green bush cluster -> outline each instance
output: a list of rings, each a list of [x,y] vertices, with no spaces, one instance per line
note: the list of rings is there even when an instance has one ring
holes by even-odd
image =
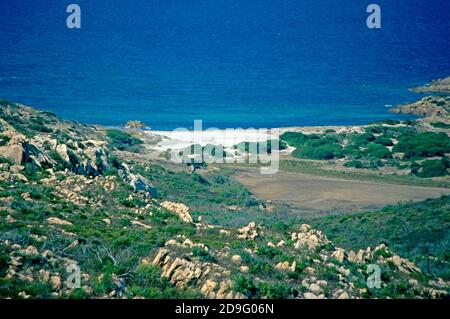
[[[210,254],[208,250],[207,252],[205,249],[198,247],[193,247],[192,251],[193,255],[193,256],[197,257],[203,262],[208,262],[212,263],[216,262],[216,261],[215,257]]]
[[[10,140],[10,138],[9,137],[2,134],[0,134],[0,146],[3,146],[7,144]]]
[[[441,122],[432,122],[434,123],[430,123],[433,127],[441,129],[450,129],[450,124],[448,124]]]
[[[329,160],[337,158],[343,158],[344,154],[340,145],[336,144],[334,145],[321,145],[317,146],[307,145],[299,147],[294,150],[292,154],[294,157],[311,159],[320,160]]]
[[[393,122],[388,125],[372,125],[368,127],[361,133],[340,133],[330,132],[323,134],[305,134],[297,132],[286,132],[280,137],[283,141],[296,148],[292,154],[294,157],[319,160],[330,160],[344,157],[348,160],[344,163],[345,167],[372,169],[377,169],[383,166],[393,166],[399,169],[406,169],[411,165],[411,174],[421,178],[447,175],[448,169],[445,154],[450,153],[450,138],[446,133],[422,132],[418,133],[412,122],[402,126],[391,126],[400,123]],[[413,161],[439,156],[442,160],[432,160],[419,164]],[[395,152],[404,153],[403,159],[393,156]]]
[[[403,152],[406,159],[417,159],[436,156],[442,156],[450,152],[450,138],[447,134],[442,132],[438,133],[432,132],[422,132],[417,134],[407,134],[401,135],[398,139],[398,143],[394,146],[393,151],[396,152]]]
[[[450,167],[450,162],[448,158],[441,158],[443,159],[427,160],[424,161],[420,164],[414,161],[410,166],[411,170],[411,174],[421,177],[434,177],[443,176],[448,174],[448,170]]]
[[[278,145],[278,150],[284,150],[288,147],[287,146],[285,142],[281,140],[267,140],[269,141],[259,142],[242,142],[234,146],[235,149],[248,153],[256,152],[257,153],[272,153],[272,149],[274,145]]]
[[[109,144],[113,147],[119,150],[133,152],[139,152],[140,148],[143,143],[142,139],[137,138],[126,132],[119,130],[107,130],[107,136],[109,139]]]
[[[134,276],[129,284],[131,288],[130,289],[133,294],[145,297],[147,299],[164,299],[187,298],[192,298],[199,297],[199,294],[187,289],[183,291],[178,289],[166,279],[161,277],[161,270],[158,266],[150,265],[138,265],[134,271]]]
[[[341,139],[341,135],[329,134],[322,135],[314,134],[307,135],[299,132],[286,132],[281,136],[281,140],[285,142],[289,145],[296,148],[292,154],[294,157],[311,159],[322,160],[328,160],[338,158],[342,158],[344,154],[342,146],[340,145]]]
[[[369,143],[362,153],[366,156],[370,158],[377,159],[388,159],[392,158],[392,153],[384,146],[380,144],[374,143]]]

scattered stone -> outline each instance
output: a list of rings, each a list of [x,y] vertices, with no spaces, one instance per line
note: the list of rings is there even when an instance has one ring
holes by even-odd
[[[317,295],[311,292],[305,292],[303,295],[305,299],[324,299],[324,295],[323,294],[319,295]]]
[[[131,224],[142,227],[146,229],[150,229],[152,228],[151,226],[135,220],[131,221],[131,223],[133,223]]]
[[[35,247],[31,245],[29,246],[20,252],[23,254],[26,255],[38,255],[39,253],[36,247]]]
[[[72,225],[72,223],[68,221],[60,219],[61,218],[53,217],[49,217],[51,218],[47,218],[48,223],[56,225]]]
[[[291,239],[295,242],[293,246],[297,249],[301,249],[305,248],[312,251],[317,249],[319,247],[325,245],[329,243],[329,241],[326,237],[321,231],[312,229],[308,224],[304,224],[300,226],[300,233],[291,233]]]
[[[270,241],[267,243],[268,248],[269,247],[275,248],[276,247],[275,244]]]
[[[130,120],[125,124],[125,128],[132,129],[141,129],[145,127],[145,124],[143,122],[136,120]]]
[[[239,269],[240,272],[244,273],[248,273],[249,271],[249,267],[247,266],[240,266]]]
[[[243,261],[242,260],[241,256],[237,255],[233,255],[231,259],[233,263],[238,264],[239,264]]]
[[[348,254],[348,257],[347,257],[350,262],[356,262],[357,260],[357,258],[355,252],[351,250]]]
[[[223,229],[221,229],[220,228],[219,233],[226,236],[230,236],[231,232],[227,230]]]
[[[314,283],[310,285],[308,289],[312,292],[316,294],[320,294],[323,291],[321,287],[318,285]]]
[[[50,277],[50,282],[54,289],[60,289],[61,287],[61,278],[57,275],[55,275]]]
[[[246,226],[242,228],[241,228],[237,231],[241,234],[237,236],[239,237],[237,238],[241,239],[254,240],[258,235],[257,231],[258,227],[257,227],[255,222],[251,222]]]
[[[190,223],[194,222],[189,212],[189,207],[182,203],[178,203],[167,201],[163,201],[160,205],[170,211],[178,215],[184,222]]]
[[[350,299],[350,298],[349,294],[345,291],[342,291],[341,289],[340,293],[337,294],[336,298],[339,299]]]
[[[338,261],[342,263],[344,260],[346,256],[346,253],[344,249],[340,248],[336,248],[336,250],[332,253],[332,257],[336,259]]]

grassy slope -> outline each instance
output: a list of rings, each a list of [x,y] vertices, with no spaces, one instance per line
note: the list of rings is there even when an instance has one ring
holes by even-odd
[[[292,249],[292,243],[283,248],[266,249],[268,239],[276,243],[281,239],[289,241],[289,228],[296,229],[298,225],[290,224],[283,214],[267,212],[259,208],[259,204],[244,187],[228,177],[226,173],[189,174],[171,171],[158,166],[135,167],[151,180],[157,188],[162,198],[184,202],[193,208],[193,215],[202,215],[218,224],[246,223],[250,219],[264,221],[264,235],[254,241],[244,241],[222,235],[218,229],[197,229],[191,224],[184,223],[172,214],[152,203],[149,208],[143,208],[149,203],[143,194],[136,194],[117,177],[113,192],[102,186],[103,178],[87,183],[61,172],[57,174],[61,181],[71,181],[63,189],[73,190],[78,186],[83,186],[78,195],[91,199],[88,205],[76,204],[64,195],[57,196],[60,185],[41,183],[44,172],[22,172],[32,183],[1,181],[0,186],[0,239],[26,247],[33,244],[41,252],[50,248],[59,258],[68,258],[77,260],[82,270],[90,275],[92,292],[88,294],[78,289],[72,292],[72,298],[106,296],[114,287],[113,274],[123,278],[133,295],[155,298],[198,297],[198,292],[178,289],[160,277],[160,270],[153,267],[143,269],[139,265],[139,258],[151,256],[168,240],[180,235],[188,236],[193,242],[206,244],[221,264],[233,269],[231,277],[237,276],[236,267],[228,264],[230,260],[219,257],[226,245],[230,253],[242,256],[244,263],[250,267],[248,275],[236,277],[237,287],[243,291],[252,290],[256,296],[286,297],[291,288],[303,291],[299,284],[306,275],[303,271],[306,266],[316,267],[318,277],[329,281],[329,291],[339,282],[336,273],[315,265],[316,254],[302,256],[300,251]],[[367,222],[366,230],[372,243],[379,243],[406,223],[398,217],[399,212],[413,227],[422,245],[433,244],[433,251],[441,252],[438,243],[444,245],[448,240],[448,197],[437,201],[428,201],[422,204],[424,208],[411,207],[388,208]],[[16,297],[19,292],[23,291],[36,297],[49,298],[52,290],[49,284],[4,278],[10,260],[11,246],[0,245],[0,297]],[[337,239],[337,245],[355,242],[362,247],[369,243],[361,225],[350,223],[353,217],[349,221],[348,238],[343,234],[341,239],[335,233],[346,229],[339,227],[329,237]],[[23,256],[23,268],[47,269],[64,274],[64,269],[52,265],[38,255],[34,256]],[[392,239],[391,244],[406,252],[415,246],[415,242],[401,233]],[[293,274],[287,274],[274,269],[275,264],[284,260],[297,262],[299,266]],[[328,232],[340,220],[326,219],[314,222]],[[51,226],[46,220],[50,217],[56,217],[69,221],[73,225]],[[357,283],[364,287],[364,274],[352,268],[352,276],[357,276]],[[404,292],[395,290],[379,296],[405,296]],[[262,278],[264,282],[255,289],[251,281],[255,277]],[[136,220],[153,228],[147,229],[131,224]],[[228,211],[224,205],[237,205],[239,210],[233,212]],[[243,248],[254,248],[261,247],[253,254],[246,253]],[[276,294],[266,287],[267,283],[277,285]],[[384,214],[391,214],[390,220],[376,220]],[[431,252],[441,258],[449,258],[445,251],[441,254]],[[21,197],[25,193],[30,193],[31,201]],[[35,236],[46,236],[46,240],[37,240]],[[391,272],[388,276],[397,278],[398,274]],[[111,221],[110,225],[104,222],[105,217]],[[8,221],[7,216],[13,216],[14,221]],[[30,135],[39,134],[31,129]],[[76,238],[77,245],[70,247]],[[412,221],[408,220],[411,215],[415,216]]]
[[[369,246],[374,246],[384,242],[396,252],[413,260],[424,270],[448,279],[450,275],[450,197],[446,196],[439,199],[429,200],[423,202],[402,204],[395,206],[388,206],[380,211],[343,216],[333,216],[309,221],[312,225],[324,231],[327,235],[336,245],[355,250]],[[438,258],[437,260],[427,256],[433,256]]]

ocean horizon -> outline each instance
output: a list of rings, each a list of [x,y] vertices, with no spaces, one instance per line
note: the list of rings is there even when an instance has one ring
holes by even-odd
[[[191,128],[195,119],[203,120],[203,127],[230,128],[238,127],[249,128],[331,125],[360,125],[384,119],[403,119],[411,117],[388,113],[389,106],[416,101],[423,95],[412,93],[409,88],[450,75],[450,3],[438,1],[426,2],[417,0],[377,1],[382,10],[382,29],[370,29],[366,27],[367,2],[353,1],[337,4],[332,0],[320,1],[219,0],[215,1],[197,0],[135,1],[131,4],[118,1],[77,1],[81,9],[81,29],[69,29],[66,25],[66,7],[69,3],[53,0],[42,3],[36,0],[0,2],[0,97],[9,100],[52,112],[63,118],[90,124],[118,126],[130,120],[139,120],[155,130],[169,130],[179,127]]]

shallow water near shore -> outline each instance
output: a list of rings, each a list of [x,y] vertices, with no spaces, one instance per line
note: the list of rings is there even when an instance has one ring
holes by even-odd
[[[355,0],[337,5],[334,1],[287,1],[275,2],[267,0],[171,1],[135,1],[131,4],[117,1],[77,1],[82,10],[82,29],[73,31],[66,27],[65,5],[57,1],[1,1],[0,42],[0,97],[52,111],[62,117],[88,123],[115,126],[132,119],[141,120],[154,129],[165,130],[181,127],[192,128],[194,119],[203,119],[205,127],[230,128],[303,126],[308,125],[355,125],[388,118],[404,118],[389,113],[386,106],[413,101],[420,97],[407,89],[450,74],[450,30],[448,22],[449,2],[425,2],[417,0],[379,1],[382,11],[382,30],[371,30],[366,27],[366,4]]]

